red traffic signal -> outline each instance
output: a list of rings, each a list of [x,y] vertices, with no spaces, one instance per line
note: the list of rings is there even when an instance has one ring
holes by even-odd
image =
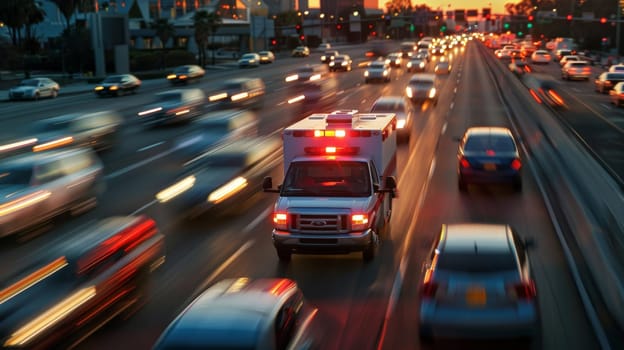
[[[533,15],[529,15],[528,17],[528,21],[533,21],[534,20],[534,16]]]
[[[302,27],[300,24],[296,24],[295,29],[298,31],[300,31]]]
[[[301,41],[305,41],[305,35],[300,35],[300,37],[299,37]]]
[[[568,14],[566,18],[569,22],[570,21],[574,18],[573,17],[570,13],[569,16]]]
[[[337,30],[341,30],[342,29],[342,25],[340,24],[336,24],[336,28]]]
[[[600,18],[600,23],[605,24],[607,22],[607,18],[603,17]]]
[[[271,45],[274,46],[278,45],[277,44],[277,40],[276,39],[272,39],[271,41]]]
[[[491,19],[491,14],[489,13],[487,13],[485,17],[488,21],[489,20]]]

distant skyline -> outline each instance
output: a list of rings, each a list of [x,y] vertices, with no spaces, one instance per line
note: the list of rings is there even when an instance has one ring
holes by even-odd
[[[504,5],[507,3],[516,3],[520,0],[515,1],[513,0],[479,0],[475,1],[471,0],[456,0],[452,1],[448,0],[412,0],[412,4],[416,6],[417,5],[425,4],[431,8],[436,10],[439,6],[444,11],[458,9],[477,9],[480,13],[482,8],[492,8],[492,13],[497,14],[505,14]],[[385,4],[389,0],[378,0],[379,8],[386,10]],[[447,6],[451,4],[450,8]]]

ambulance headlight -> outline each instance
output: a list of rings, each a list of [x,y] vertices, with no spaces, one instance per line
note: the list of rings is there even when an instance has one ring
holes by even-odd
[[[436,95],[436,90],[435,88],[431,88],[428,95],[429,98],[434,98]]]
[[[389,72],[386,70],[383,71],[383,76],[388,76]]]
[[[351,215],[351,229],[354,231],[364,230],[368,228],[369,227],[368,222],[369,222],[367,214],[355,214]]]
[[[412,98],[413,96],[413,92],[412,88],[408,86],[407,88],[406,86],[406,94],[408,98]]]
[[[334,60],[333,62],[332,60],[329,64],[329,66],[333,67],[335,64]]]
[[[397,129],[403,129],[405,126],[406,122],[407,121],[403,119],[399,119],[398,121],[397,119]]]
[[[365,71],[364,74],[365,77],[368,77],[370,75],[369,71]]]

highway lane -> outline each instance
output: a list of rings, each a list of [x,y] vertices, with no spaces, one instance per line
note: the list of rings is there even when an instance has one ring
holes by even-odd
[[[72,223],[110,213],[125,214],[144,208],[143,212],[156,217],[159,226],[167,236],[168,252],[167,262],[154,276],[151,302],[133,318],[107,326],[79,346],[85,349],[109,348],[113,344],[120,348],[149,348],[166,325],[199,290],[221,278],[239,276],[284,276],[294,278],[302,287],[309,300],[319,307],[326,324],[328,348],[363,349],[375,347],[400,259],[407,252],[410,257],[399,310],[405,311],[390,319],[399,322],[390,324],[386,348],[412,348],[406,334],[417,337],[417,323],[412,322],[418,310],[412,307],[415,298],[409,296],[418,281],[422,257],[442,222],[496,219],[516,225],[521,234],[538,234],[536,251],[531,252],[540,295],[548,305],[544,311],[544,332],[571,337],[568,348],[593,344],[580,305],[574,294],[574,287],[566,276],[566,267],[539,196],[532,181],[527,181],[523,195],[513,195],[504,190],[472,189],[467,198],[460,197],[456,189],[455,164],[456,143],[451,138],[461,134],[469,122],[506,124],[500,104],[495,99],[481,70],[477,77],[468,72],[482,64],[472,55],[468,62],[455,65],[463,67],[456,96],[456,72],[444,80],[443,94],[437,107],[425,110],[409,146],[401,146],[399,153],[399,190],[391,240],[383,244],[380,257],[371,264],[363,264],[359,254],[340,256],[296,256],[288,267],[279,264],[270,241],[270,226],[267,217],[275,195],[258,194],[239,210],[242,215],[223,218],[207,217],[191,222],[180,222],[178,218],[153,206],[144,207],[153,197],[156,187],[175,173],[175,167],[167,169],[168,159],[164,157],[146,167],[111,180],[108,191],[99,208]],[[380,94],[402,94],[408,75],[397,75],[391,84],[363,86],[362,70],[335,74],[342,80],[339,107],[366,109]],[[115,165],[115,158],[162,138],[138,131],[128,134],[135,140],[121,152],[104,156],[106,163]],[[260,112],[269,129],[287,124],[275,117],[287,114],[288,106],[277,103]],[[161,145],[129,158],[142,160],[149,154],[159,154],[167,145]],[[71,234],[54,231],[54,239],[71,239]],[[32,244],[17,247],[16,251],[34,250]],[[560,348],[561,343],[545,343],[543,348]],[[273,177],[281,180],[281,167],[276,167]],[[1,257],[21,255],[4,249]],[[171,129],[171,136],[181,133],[185,127]],[[435,172],[429,175],[431,160],[435,157]],[[52,242],[52,234],[46,234],[46,241]],[[506,205],[516,211],[502,211]],[[446,129],[439,143],[438,135]],[[43,241],[38,248],[46,249]]]

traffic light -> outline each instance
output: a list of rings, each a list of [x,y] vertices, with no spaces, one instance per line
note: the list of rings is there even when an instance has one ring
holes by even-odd
[[[336,30],[340,31],[342,28],[342,24],[336,24]]]
[[[441,32],[445,32],[447,29],[446,25],[442,25],[440,29]]]
[[[274,38],[272,38],[271,37],[270,42],[272,46],[277,46],[277,40]]]
[[[297,24],[296,23],[295,28],[297,32],[297,33],[301,34],[302,26],[301,24]]]
[[[368,24],[368,29],[370,30],[374,28],[374,25],[371,23]]]
[[[530,29],[533,27],[533,23],[529,22],[527,24],[527,28]]]
[[[412,32],[416,31],[415,30],[415,27],[413,23],[411,23],[409,27],[409,31]]]
[[[605,24],[607,22],[607,18],[603,17],[600,18],[600,23]]]
[[[300,35],[300,37],[299,37],[301,42],[304,42],[305,40],[305,35]]]
[[[573,17],[571,14],[568,14],[566,17],[567,21],[572,21]]]
[[[531,22],[534,20],[534,16],[533,15],[529,15],[528,17],[528,21]]]
[[[503,25],[504,29],[509,29],[510,28],[510,24],[508,23],[504,23]]]

